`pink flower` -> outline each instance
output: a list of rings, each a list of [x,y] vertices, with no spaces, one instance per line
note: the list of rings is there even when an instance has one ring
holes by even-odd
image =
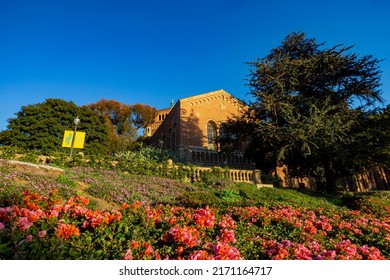
[[[26,238],[27,241],[30,242],[32,241],[33,237],[32,235],[28,235]]]
[[[385,260],[385,258],[383,257],[378,249],[374,247],[369,247],[368,245],[364,245],[358,249],[359,253],[365,258],[363,259],[372,260]]]
[[[43,230],[38,233],[38,237],[43,238],[46,234],[47,233],[46,230]]]
[[[223,217],[222,215],[221,222],[219,224],[220,227],[223,228],[235,228],[238,226],[235,223],[235,222],[232,217],[228,215],[224,215]]]
[[[23,218],[19,218],[18,223],[19,221],[19,228],[21,231],[25,231],[29,229],[33,224],[33,223],[29,221],[27,217],[21,217]]]
[[[195,228],[185,226],[181,229],[177,224],[176,226],[172,228],[164,238],[166,243],[167,242],[172,238],[174,242],[175,242],[188,246],[189,248],[193,247],[197,245],[202,241],[198,240],[199,237],[199,233],[197,229]]]
[[[49,215],[48,218],[51,218],[58,217],[59,213],[57,210],[52,210]]]
[[[2,223],[0,223],[0,230],[4,229],[5,227],[6,226]]]
[[[132,252],[131,249],[128,249],[125,254],[124,258],[122,259],[127,260],[133,260]]]
[[[234,244],[237,240],[236,241],[235,235],[233,230],[232,230],[225,229],[221,230],[221,237],[222,241],[226,243],[230,243],[230,242]]]
[[[191,254],[188,258],[190,260],[209,260],[213,259],[213,257],[209,255],[207,251],[203,250],[199,250]]]
[[[241,258],[240,252],[234,247],[233,247],[228,244],[222,242],[218,242],[213,248],[213,250],[216,256],[215,259],[218,260],[240,260]]]
[[[208,228],[212,228],[214,225],[215,219],[215,215],[209,208],[209,207],[204,208],[206,209],[197,209],[195,212],[195,217],[194,215],[195,221],[195,222],[198,226]]]

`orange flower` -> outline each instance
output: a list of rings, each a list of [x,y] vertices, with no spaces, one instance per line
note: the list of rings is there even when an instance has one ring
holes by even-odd
[[[143,203],[139,201],[134,201],[132,205],[132,208],[136,210],[141,207]]]
[[[154,253],[154,250],[151,245],[147,242],[143,242],[143,246],[145,247],[144,255],[147,257],[149,257],[153,254],[151,253]]]
[[[215,214],[209,208],[209,207],[204,208],[206,209],[197,209],[195,212],[194,219],[195,217],[195,222],[198,226],[206,228],[211,228],[214,226],[215,218]]]
[[[71,237],[72,236],[80,236],[80,232],[78,228],[73,225],[69,224],[59,224],[59,225],[56,231],[56,236],[59,238],[67,239]]]
[[[84,206],[88,205],[90,201],[89,199],[83,196],[79,195],[78,194],[77,198]]]
[[[136,240],[132,240],[131,243],[131,247],[132,249],[136,249],[140,247],[140,243]]]
[[[184,249],[184,247],[183,246],[179,246],[177,249],[177,254],[180,255],[183,253]]]
[[[120,208],[120,210],[122,210],[126,209],[130,207],[130,205],[125,202],[125,203],[122,204]]]

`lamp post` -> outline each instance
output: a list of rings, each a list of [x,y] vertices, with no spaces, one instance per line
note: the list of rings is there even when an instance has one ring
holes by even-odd
[[[79,120],[78,115],[74,120],[75,127],[74,132],[74,136],[73,134],[72,140],[70,154],[70,158],[72,159],[73,148],[74,146],[76,135],[77,127],[80,122],[80,118]]]

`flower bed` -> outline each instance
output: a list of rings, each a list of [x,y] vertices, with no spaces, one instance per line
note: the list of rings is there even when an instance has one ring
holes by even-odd
[[[165,205],[149,205],[141,202],[125,203],[117,210],[92,210],[88,208],[89,200],[81,195],[76,195],[63,202],[54,189],[47,196],[27,190],[23,194],[23,199],[10,206],[0,208],[0,259],[188,259],[192,260],[209,259],[233,260],[242,259],[390,259],[390,215],[387,211],[379,218],[372,214],[351,210],[336,211],[320,209],[309,210],[288,206],[260,207],[233,207],[222,210],[216,207],[193,208]]]

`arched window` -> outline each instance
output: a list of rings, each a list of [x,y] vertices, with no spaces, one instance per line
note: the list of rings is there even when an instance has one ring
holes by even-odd
[[[217,150],[216,139],[217,141],[217,127],[215,122],[211,121],[210,120],[207,124],[207,134],[208,148],[212,150]]]

